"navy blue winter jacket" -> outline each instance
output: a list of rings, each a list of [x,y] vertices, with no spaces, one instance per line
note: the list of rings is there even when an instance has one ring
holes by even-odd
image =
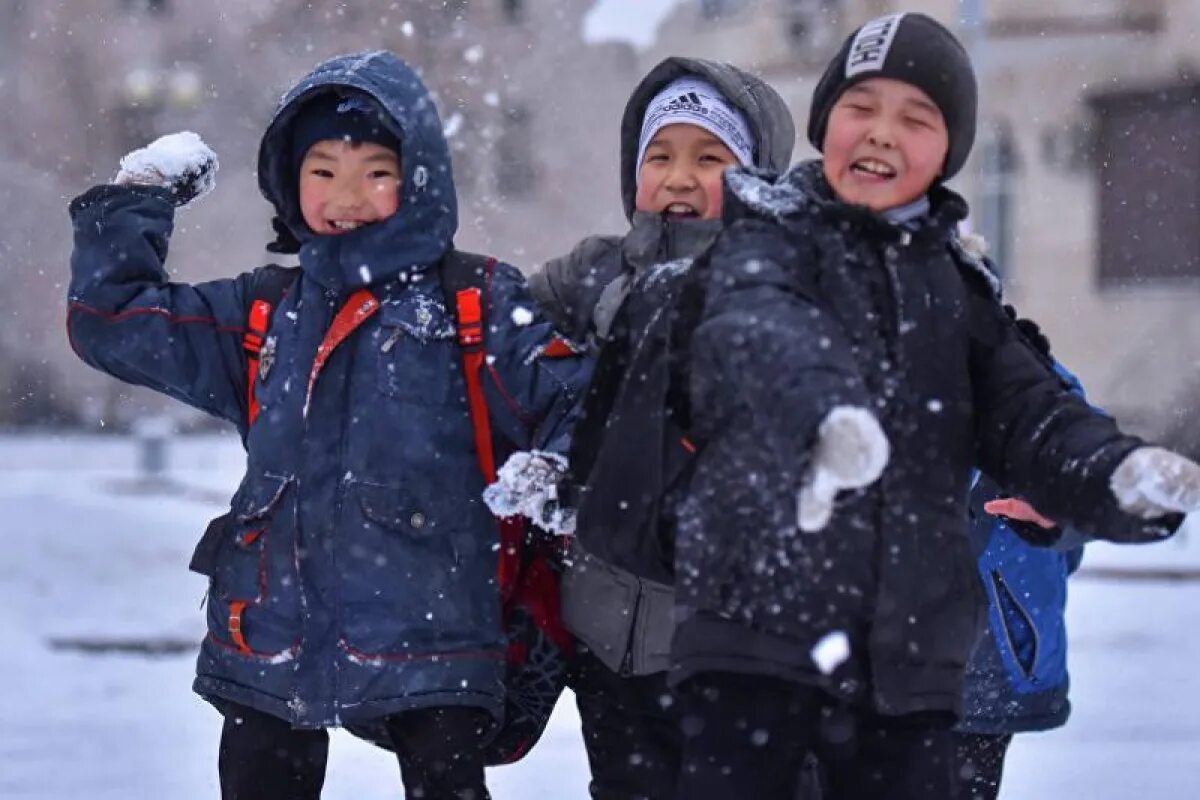
[[[450,246],[458,219],[450,159],[435,105],[415,72],[388,52],[346,56],[318,68],[285,97],[263,140],[259,169],[262,189],[301,244],[301,273],[272,316],[274,363],[260,374],[255,392],[262,412],[247,431],[247,365],[242,344],[252,274],[194,285],[170,283],[163,268],[174,218],[170,194],[158,188],[97,186],[71,204],[75,235],[69,317],[71,344],[84,361],[125,381],[151,387],[237,425],[247,439],[247,473],[232,500],[230,524],[210,529],[209,633],[200,652],[195,690],[221,707],[223,700],[251,706],[305,728],[365,721],[416,707],[470,705],[498,713],[504,700],[505,644],[496,579],[498,536],[493,518],[480,499],[484,483],[477,460],[454,326],[435,267]],[[388,111],[402,144],[403,198],[397,214],[337,237],[312,235],[298,208],[289,127],[299,106],[314,96],[348,89],[369,93]],[[538,358],[553,332],[538,316],[518,271],[501,263],[490,276],[485,389],[495,428],[518,446],[563,449],[576,396],[589,377],[583,360]],[[354,290],[366,286],[381,307],[333,350],[322,370],[314,372],[314,358],[334,316]]]
[[[1005,520],[985,513],[983,503],[1007,494],[985,476],[980,476],[971,494],[971,538],[981,552],[977,564],[987,602],[988,623],[966,667],[963,716],[957,728],[963,732],[995,735],[1054,729],[1065,724],[1070,712],[1065,613],[1068,576],[1078,568],[1083,556],[1082,535],[1065,535],[1063,543],[1052,549],[1033,545],[1021,538]],[[1057,364],[1057,370],[1082,398],[1083,391],[1076,378]]]

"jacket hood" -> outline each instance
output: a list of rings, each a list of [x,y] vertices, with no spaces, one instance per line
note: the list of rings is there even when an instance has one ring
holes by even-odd
[[[681,77],[697,77],[712,83],[732,105],[745,115],[756,141],[755,166],[778,173],[786,169],[791,160],[796,135],[794,121],[784,100],[769,84],[757,77],[728,63],[681,57],[670,57],[661,62],[646,75],[634,90],[625,108],[621,124],[621,183],[622,197],[627,218],[632,219],[637,188],[637,158],[639,138],[646,109],[653,98],[670,83]]]
[[[438,261],[451,244],[457,225],[457,203],[450,155],[438,111],[427,87],[412,67],[388,51],[374,51],[336,57],[319,65],[284,96],[262,139],[258,159],[259,187],[291,234],[301,243],[300,258],[304,271],[326,286],[339,289],[384,282],[403,274],[413,274]],[[300,109],[317,96],[357,91],[368,94],[386,111],[401,146],[402,187],[400,207],[390,218],[340,236],[316,236],[302,221],[292,149],[292,127]]]

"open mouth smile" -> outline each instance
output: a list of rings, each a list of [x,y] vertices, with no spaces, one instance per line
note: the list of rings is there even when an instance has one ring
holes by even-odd
[[[894,167],[882,161],[872,158],[866,158],[855,161],[851,165],[850,170],[856,174],[876,179],[886,180],[890,180],[896,177],[898,172]]]
[[[680,219],[689,218],[695,218],[699,216],[699,212],[689,204],[683,203],[672,203],[665,208],[663,212],[667,217]]]

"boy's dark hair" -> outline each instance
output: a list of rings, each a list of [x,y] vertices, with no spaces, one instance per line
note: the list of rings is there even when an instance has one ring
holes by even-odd
[[[913,85],[928,95],[942,113],[948,133],[948,150],[940,180],[948,180],[961,169],[971,150],[975,136],[978,92],[975,74],[969,55],[952,33],[933,18],[919,13],[900,13],[877,18],[866,23],[849,36],[828,66],[813,93],[807,132],[809,141],[818,151],[822,149],[831,110],[842,94],[854,85],[872,78],[890,78]]]

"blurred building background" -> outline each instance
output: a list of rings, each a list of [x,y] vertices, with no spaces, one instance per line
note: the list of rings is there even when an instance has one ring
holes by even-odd
[[[1012,301],[1047,330],[1062,361],[1080,374],[1094,399],[1136,430],[1200,452],[1200,428],[1194,422],[1200,383],[1200,135],[1200,2],[1187,0],[677,0],[649,48],[587,41],[582,31],[595,0],[251,0],[0,0],[0,159],[0,275],[0,426],[68,421],[122,427],[155,401],[87,370],[68,353],[63,332],[63,298],[70,244],[65,202],[91,184],[111,177],[121,154],[163,133],[192,128],[222,155],[217,191],[179,216],[170,267],[184,281],[231,274],[266,262],[270,210],[258,193],[253,172],[258,138],[281,92],[316,62],[335,53],[385,46],[421,67],[436,92],[452,145],[462,210],[459,243],[529,266],[564,251],[585,233],[621,230],[616,127],[627,94],[644,71],[666,54],[688,54],[734,61],[760,72],[783,92],[796,114],[802,155],[813,155],[803,136],[809,95],[822,68],[844,36],[869,17],[898,10],[924,10],[955,28],[972,49],[983,82],[980,132],[970,166],[954,184],[972,200],[974,227],[988,237]]]

